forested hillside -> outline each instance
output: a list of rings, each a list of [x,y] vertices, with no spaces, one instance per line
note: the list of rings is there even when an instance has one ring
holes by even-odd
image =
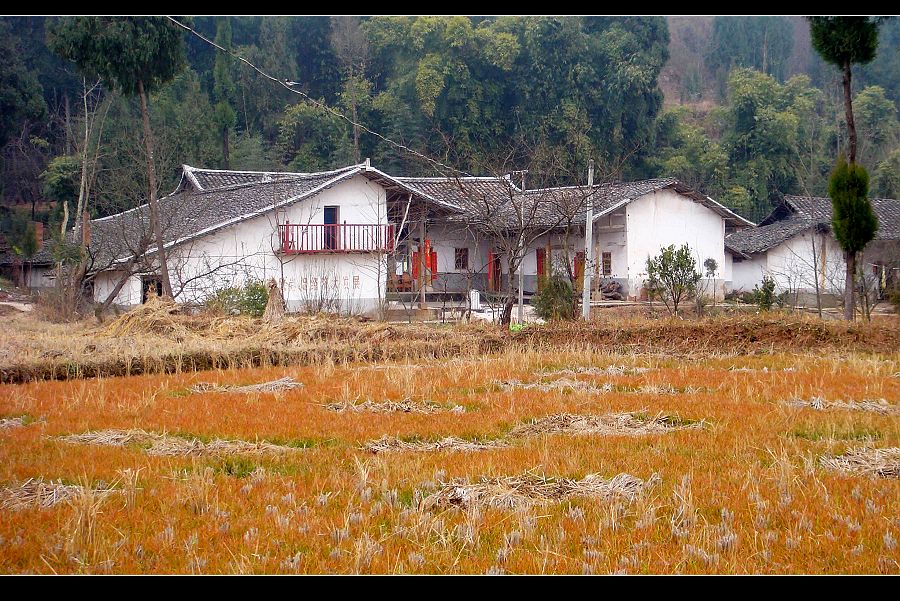
[[[548,170],[570,178],[583,177],[590,156],[596,159],[604,176],[625,179],[675,176],[754,219],[762,218],[780,194],[823,194],[844,135],[839,73],[811,51],[807,21],[797,17],[373,17],[198,17],[180,19],[271,75],[365,127],[354,126],[184,31],[185,68],[149,96],[160,194],[176,186],[180,163],[217,168],[313,171],[338,167],[370,157],[377,167],[399,175],[453,174],[451,168],[478,174],[526,168],[537,174]],[[148,187],[139,102],[50,51],[60,18],[7,17],[0,20],[0,220],[7,231],[26,219],[58,224],[64,201],[74,210],[83,168],[88,168],[87,208],[95,217],[145,203]],[[900,135],[896,107],[900,89],[900,19],[883,23],[876,60],[853,71],[861,159],[872,174],[872,191],[879,196],[900,197]]]

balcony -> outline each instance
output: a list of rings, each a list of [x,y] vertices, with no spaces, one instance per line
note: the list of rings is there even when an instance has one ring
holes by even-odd
[[[281,253],[286,254],[391,252],[393,248],[394,225],[390,224],[288,224],[278,225]]]

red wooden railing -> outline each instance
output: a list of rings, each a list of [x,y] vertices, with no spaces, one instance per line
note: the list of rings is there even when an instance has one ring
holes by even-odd
[[[294,224],[287,223],[278,226],[281,251],[286,254],[323,253],[380,252],[389,252],[393,250],[394,225],[390,224]]]

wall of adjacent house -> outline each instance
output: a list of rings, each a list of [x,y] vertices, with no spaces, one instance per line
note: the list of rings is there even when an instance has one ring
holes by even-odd
[[[48,266],[30,266],[26,264],[25,269],[26,286],[31,289],[47,288],[53,286],[55,282],[55,268]]]
[[[726,251],[724,257],[724,264],[720,265],[719,272],[723,281],[725,293],[731,292],[734,288],[733,283],[733,256],[730,252]]]
[[[704,259],[711,258],[717,262],[720,272],[725,262],[724,237],[725,233],[725,221],[720,215],[703,205],[670,189],[664,189],[645,195],[626,205],[627,244],[629,295],[640,298],[646,275],[646,262],[649,257],[658,255],[662,248],[673,244],[677,247],[685,244],[689,245],[695,256],[698,270],[702,273]],[[724,293],[724,280],[717,278],[713,284],[718,298]]]
[[[753,290],[755,286],[761,283],[763,277],[766,272],[766,266],[767,262],[765,253],[751,255],[751,259],[733,260],[732,271],[732,290],[738,292],[749,292]]]
[[[428,226],[426,236],[437,255],[437,277],[432,281],[431,290],[442,292],[464,292],[470,289],[485,290],[487,285],[488,261],[490,246],[483,236],[476,240],[469,229],[461,224],[433,223]],[[456,269],[456,249],[468,249],[468,269]],[[412,223],[412,235],[418,239],[417,225]]]
[[[133,275],[129,277],[114,299],[113,304],[121,306],[130,306],[140,304],[142,300],[142,281],[140,276]],[[121,272],[117,271],[104,271],[96,275],[94,279],[94,301],[102,304],[115,288],[121,277]]]
[[[815,278],[819,273],[820,293],[826,295],[840,295],[843,289],[846,266],[842,252],[836,240],[829,234],[814,234],[810,231],[796,235],[766,252],[766,265],[765,272],[775,280],[777,293],[781,292],[814,294],[816,285]],[[815,256],[813,252],[813,236],[815,236]]]
[[[339,223],[358,224],[385,223],[386,194],[382,186],[362,176],[357,176],[283,209],[279,209],[232,225],[172,248],[169,253],[170,275],[177,302],[200,304],[220,288],[240,286],[251,280],[267,281],[270,277],[283,284],[283,292],[290,311],[325,309],[354,313],[373,313],[378,311],[382,299],[387,266],[383,253],[348,253],[289,255],[278,252],[282,243],[277,230],[277,223],[308,224],[324,224],[324,206],[339,206]],[[130,284],[118,296],[116,304],[129,305],[141,303],[140,279],[135,286]],[[102,299],[115,282],[113,277],[101,273],[95,286],[95,297]]]

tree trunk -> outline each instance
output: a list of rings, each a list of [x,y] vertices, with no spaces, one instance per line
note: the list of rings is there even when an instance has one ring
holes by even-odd
[[[223,127],[223,147],[224,169],[230,169],[230,127]]]
[[[812,247],[813,270],[816,299],[817,311],[819,319],[822,319],[822,309],[819,276],[819,262],[816,248],[815,239],[818,234],[814,229],[811,235]]]
[[[359,144],[360,135],[360,131],[358,123],[358,112],[355,98],[353,99],[352,113],[354,122],[353,127],[353,133],[354,155],[354,159],[357,164],[361,162],[361,156]]]
[[[511,317],[513,308],[515,304],[515,296],[509,295],[503,306],[503,310],[500,317],[500,325],[509,326],[511,322]]]
[[[843,80],[844,100],[849,142],[849,153],[848,160],[851,165],[856,164],[857,138],[852,108],[851,85],[851,64],[848,59],[843,66]]]
[[[844,300],[844,318],[848,321],[853,321],[855,317],[855,303],[854,284],[856,265],[856,253],[845,251],[846,269]]]
[[[157,181],[156,180],[155,163],[152,132],[150,124],[148,104],[143,82],[138,79],[138,88],[142,113],[145,144],[147,153],[147,159],[149,186],[149,200],[151,227],[153,231],[157,247],[156,251],[159,258],[160,274],[164,296],[171,298],[173,297],[167,262],[156,194]]]
[[[126,264],[123,270],[123,274],[113,289],[101,305],[100,312],[107,310],[112,305],[114,300],[125,284],[133,274],[134,263],[135,257],[132,257]]]

